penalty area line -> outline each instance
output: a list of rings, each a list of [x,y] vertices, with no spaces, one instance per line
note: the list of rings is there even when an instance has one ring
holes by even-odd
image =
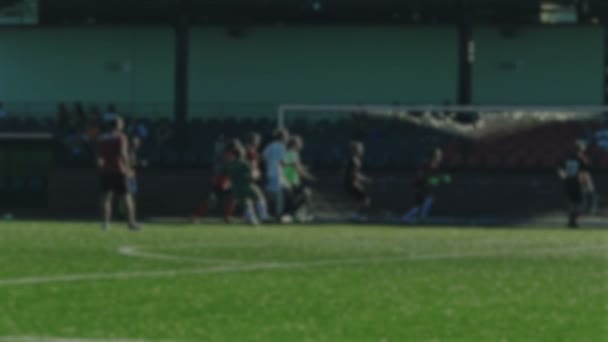
[[[123,246],[118,249],[118,253],[125,256],[132,257],[136,257],[146,259],[168,261],[187,261],[196,263],[211,264],[215,263],[232,264],[242,263],[241,261],[235,260],[224,259],[210,258],[199,258],[180,256],[173,255],[169,254],[157,253],[146,252],[140,251],[137,247],[133,246]]]
[[[92,338],[70,337],[72,338],[64,337],[47,337],[25,336],[0,336],[0,342],[175,342],[177,341],[165,340],[158,340],[136,339],[130,339],[118,338],[116,339],[100,338],[98,339]]]
[[[260,271],[306,269],[333,266],[345,266],[375,264],[407,261],[448,260],[485,257],[549,256],[554,255],[558,256],[574,252],[588,251],[598,249],[604,249],[603,246],[580,246],[562,249],[543,249],[515,254],[511,251],[495,253],[457,253],[414,255],[383,257],[366,257],[347,259],[332,259],[304,262],[267,262],[239,265],[222,265],[204,268],[159,270],[149,271],[133,271],[125,272],[72,274],[52,276],[25,277],[9,279],[0,279],[0,287],[18,286],[57,283],[80,282],[102,280],[126,280],[150,278],[173,278],[181,276],[196,275],[238,273]]]

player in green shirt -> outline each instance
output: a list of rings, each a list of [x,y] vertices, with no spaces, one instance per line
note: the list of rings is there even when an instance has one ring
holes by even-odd
[[[245,150],[240,143],[233,146],[235,159],[227,162],[224,164],[222,173],[226,176],[230,178],[232,183],[231,194],[232,199],[244,206],[245,216],[248,223],[256,225],[259,223],[258,217],[254,208],[254,201],[257,201],[258,214],[264,219],[268,216],[264,198],[260,190],[255,184],[252,167],[246,160]]]
[[[300,209],[310,203],[311,195],[312,195],[311,190],[302,183],[302,179],[313,180],[315,179],[301,163],[300,158],[300,152],[303,147],[303,139],[299,136],[295,135],[289,138],[287,145],[287,149],[283,158],[283,174],[288,186],[288,193],[287,214],[293,216],[300,211]]]

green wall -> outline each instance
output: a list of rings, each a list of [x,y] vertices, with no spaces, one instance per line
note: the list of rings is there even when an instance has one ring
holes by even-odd
[[[190,76],[190,107],[192,116],[211,114],[274,114],[278,103],[305,103],[316,104],[365,103],[440,104],[446,101],[456,102],[458,82],[457,33],[456,28],[371,28],[341,27],[261,28],[246,29],[242,38],[230,37],[224,28],[193,28],[191,35]],[[28,103],[31,111],[53,113],[58,101],[96,103],[119,103],[140,115],[171,116],[173,112],[175,47],[173,31],[169,28],[81,28],[0,28],[0,100],[5,102],[9,110],[16,104]],[[476,53],[473,80],[474,104],[603,104],[603,29],[596,27],[551,27],[519,28],[512,37],[507,37],[497,28],[475,27]],[[112,64],[130,64],[131,70],[112,70]]]
[[[190,90],[191,107],[194,114],[202,114],[209,107],[203,107],[199,102],[211,101],[258,102],[266,104],[272,109],[276,103],[308,103],[317,104],[330,103],[390,103],[419,104],[455,102],[457,94],[457,30],[451,28],[255,28],[245,31],[245,35],[239,39],[232,38],[221,28],[199,28],[192,31]]]
[[[476,58],[474,67],[473,98],[475,104],[586,105],[599,105],[603,103],[603,54],[603,30],[598,27],[537,27],[517,29],[512,37],[507,37],[497,28],[475,28],[474,33],[476,44]]]
[[[57,101],[80,101],[103,104],[110,103],[172,103],[174,96],[174,35],[170,28],[18,28],[13,29],[1,28],[0,33],[0,101],[6,101],[8,107],[11,102],[30,102],[34,107],[49,103],[55,105]],[[112,70],[112,64],[123,63],[130,65],[131,71]]]

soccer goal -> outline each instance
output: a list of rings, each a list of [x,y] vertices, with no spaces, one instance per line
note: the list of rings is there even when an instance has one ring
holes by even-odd
[[[357,140],[364,142],[369,152],[370,168],[393,168],[412,167],[434,148],[444,148],[447,166],[457,168],[481,169],[494,168],[508,169],[531,168],[551,168],[565,154],[576,140],[581,140],[588,144],[591,156],[597,160],[596,166],[608,169],[606,153],[608,141],[608,107],[600,106],[405,106],[380,105],[315,105],[285,104],[278,107],[277,126],[307,136],[313,151],[308,152],[320,165],[340,158],[348,141]]]

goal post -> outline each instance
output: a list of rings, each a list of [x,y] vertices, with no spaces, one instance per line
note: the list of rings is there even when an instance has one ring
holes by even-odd
[[[510,116],[515,119],[525,117],[537,119],[543,121],[549,119],[562,120],[587,118],[594,119],[605,117],[608,112],[608,106],[519,106],[507,105],[485,106],[431,105],[365,105],[351,104],[343,105],[321,104],[280,104],[277,110],[277,120],[279,128],[286,128],[286,120],[289,115],[299,113],[331,112],[338,113],[360,113],[401,116],[413,113],[431,114],[436,113],[477,113],[481,115]]]
[[[277,126],[301,134],[310,141],[314,151],[316,142],[323,141],[317,152],[307,152],[322,165],[344,157],[344,147],[338,152],[336,145],[345,146],[349,140],[364,140],[370,151],[371,166],[379,169],[386,168],[412,167],[435,147],[446,148],[446,163],[456,168],[507,169],[531,168],[548,169],[571,147],[575,140],[585,140],[592,148],[592,156],[598,160],[597,166],[608,168],[607,151],[608,141],[601,141],[599,132],[604,132],[604,137],[608,137],[608,106],[453,106],[420,105],[412,106],[390,105],[373,105],[281,104],[277,110]]]

